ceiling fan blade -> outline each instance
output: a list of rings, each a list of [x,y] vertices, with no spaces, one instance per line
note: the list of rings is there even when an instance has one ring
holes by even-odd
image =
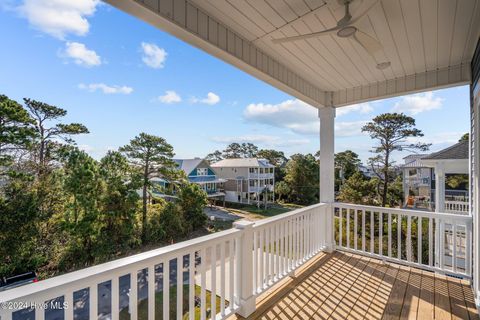
[[[336,26],[336,27],[329,29],[323,31],[306,34],[301,35],[282,38],[272,39],[272,42],[276,44],[300,40],[303,40],[320,36],[328,35],[334,33],[335,33],[340,29],[343,27]]]
[[[350,21],[349,25],[351,25],[357,22],[365,16],[380,0],[374,0],[371,5],[366,8],[363,12],[357,15],[355,12],[355,17]]]
[[[375,54],[383,49],[382,45],[374,38],[363,32],[359,30],[357,30],[357,31],[353,36],[353,37],[372,57],[375,57]]]

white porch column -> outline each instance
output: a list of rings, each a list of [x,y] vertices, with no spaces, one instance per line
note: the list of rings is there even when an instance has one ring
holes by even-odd
[[[335,109],[331,107],[319,107],[320,129],[320,167],[319,188],[320,202],[327,203],[332,203],[335,201],[334,190],[334,127]],[[333,213],[332,209],[327,209],[325,222],[326,224],[326,241],[327,251],[331,251],[334,249],[333,218]]]
[[[239,290],[240,296],[239,298],[240,308],[238,312],[242,317],[247,318],[256,310],[256,299],[253,293],[253,256],[252,252],[253,244],[253,228],[254,222],[242,220],[234,222],[234,228],[241,230],[242,234],[239,240],[236,241],[236,259],[242,262],[236,264],[238,265],[240,270],[235,271],[240,278],[239,284],[240,286]],[[231,260],[230,263],[234,263]]]
[[[435,212],[444,212],[445,210],[445,171],[443,165],[439,165],[435,166],[435,180],[436,178],[435,187]]]

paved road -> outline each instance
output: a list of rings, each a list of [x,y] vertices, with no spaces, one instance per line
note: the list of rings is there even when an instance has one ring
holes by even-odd
[[[207,207],[203,210],[207,215],[209,218],[213,216],[216,220],[225,221],[234,221],[242,218],[242,217],[235,215],[224,209],[219,207],[215,207],[211,208],[212,207]]]

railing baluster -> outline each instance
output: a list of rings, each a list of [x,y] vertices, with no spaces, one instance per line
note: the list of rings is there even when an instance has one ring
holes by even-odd
[[[422,217],[418,217],[417,220],[417,263],[422,264],[423,264],[422,253],[423,246],[422,239],[423,228],[422,225]]]
[[[350,209],[348,208],[346,208],[346,247],[349,248],[350,248]]]
[[[234,297],[235,283],[235,279],[234,266],[236,258],[234,255],[234,240],[230,238],[229,243],[229,294],[230,292],[229,303],[230,309],[232,312],[235,308],[234,306],[235,304]]]
[[[388,213],[388,231],[387,229],[388,237],[388,257],[392,257],[392,217],[391,213]]]
[[[241,280],[239,275],[241,271],[241,267],[242,263],[241,259],[238,257],[241,257],[242,245],[240,236],[239,236],[235,238],[235,258],[236,256],[235,263],[235,271],[237,276],[235,278],[235,287],[236,303],[239,307],[240,306],[241,300],[240,301],[241,293]]]
[[[190,252],[189,257],[189,320],[194,320],[195,318],[195,252]]]
[[[138,317],[138,299],[137,295],[138,289],[138,274],[137,270],[133,270],[130,275],[130,289],[129,304],[130,316],[131,320],[136,320]],[[98,284],[97,284],[90,288],[90,302],[89,306],[90,310],[90,319],[98,319]]]
[[[225,275],[225,243],[223,240],[220,244],[220,269],[221,267],[220,274],[220,307],[221,317],[224,318],[225,316],[225,280],[226,282]],[[256,291],[256,273],[254,273],[254,291]],[[254,251],[254,259],[256,255],[256,251]],[[255,241],[254,244],[255,246]]]
[[[442,219],[438,219],[440,225],[439,232],[438,240],[439,248],[440,268],[443,269],[444,267],[445,247],[445,240],[444,242],[445,234],[445,221]]]
[[[170,261],[171,260],[167,259],[163,261],[163,317],[164,319],[168,319],[170,318],[169,314],[170,312],[169,308],[170,296]],[[202,292],[204,292],[205,288],[205,286],[202,282]],[[202,266],[204,263],[204,261],[202,257]],[[203,301],[201,305],[204,305]],[[201,278],[204,279],[204,277]]]
[[[206,318],[206,248],[201,248],[200,253],[200,260],[201,278],[200,299],[200,316],[201,320],[205,320]],[[164,319],[168,319],[169,318],[165,318],[165,306],[164,308]],[[165,274],[164,276],[164,284],[165,282]],[[165,266],[164,269],[165,271]],[[164,296],[165,298],[165,293]]]
[[[362,251],[366,252],[366,225],[365,221],[366,219],[365,215],[365,211],[363,208],[362,213]]]
[[[264,241],[265,233],[265,229],[260,229],[259,233],[260,243],[260,247],[259,251],[260,257],[260,292],[265,286],[265,280],[264,271],[265,267],[264,263],[265,247]]]
[[[339,247],[342,247],[343,228],[343,208],[339,207],[339,236],[338,234]]]
[[[401,242],[402,224],[402,215],[400,214],[398,214],[397,219],[397,258],[400,259],[402,258],[401,251]]]
[[[270,281],[271,272],[270,271],[270,232],[271,230],[268,226],[265,230],[266,237],[265,244],[265,284],[267,287]]]
[[[184,260],[183,255],[181,255],[177,257],[177,271],[176,269],[177,275],[177,306],[177,320],[182,320],[183,318],[183,258]]]
[[[354,249],[356,250],[358,249],[357,244],[357,232],[358,234],[357,222],[358,218],[357,213],[357,209],[353,209],[354,211],[354,243]]]
[[[284,249],[285,241],[285,224],[284,222],[280,222],[279,227],[280,233],[279,244],[280,242],[279,263],[279,275],[282,277],[284,275],[285,265],[284,261],[285,261],[284,257],[285,253],[285,247]]]
[[[379,255],[382,256],[383,254],[383,215],[382,211],[380,211],[378,212],[379,228]]]
[[[148,292],[148,320],[154,320],[155,318],[155,268],[153,264],[148,267],[147,281],[148,285],[147,284]],[[115,291],[114,287],[118,287],[118,277],[114,277],[116,281],[112,280],[112,295]],[[118,291],[115,295],[117,301],[115,306],[112,302],[112,316],[113,314],[113,309],[118,310]]]
[[[70,290],[68,290],[66,294],[64,296],[64,303],[69,307],[65,308],[64,309],[64,320],[73,320],[74,316],[73,292]]]
[[[36,307],[38,308],[35,308],[35,320],[44,320],[45,318],[45,309],[40,307]],[[0,319],[3,320],[11,319],[11,316],[9,318],[7,314],[9,313],[11,315],[11,311],[10,313],[8,309],[2,309],[4,310],[0,310]],[[44,301],[40,301],[41,304]]]
[[[407,217],[407,236],[406,243],[407,261],[410,262],[411,262],[412,259],[411,254],[411,217],[409,214]]]
[[[211,297],[210,302],[211,306],[210,310],[211,314],[211,319],[215,319],[216,315],[216,309],[217,311],[216,304],[217,289],[216,286],[216,274],[217,276],[216,267],[216,256],[217,246],[215,243],[211,248],[211,270],[210,268],[211,276]]]
[[[472,231],[471,224],[467,224],[465,227],[465,272],[467,276],[471,276],[471,268],[472,270],[471,263],[471,235]]]
[[[431,216],[429,219],[428,235],[429,237],[428,241],[429,257],[429,265],[432,266],[433,266],[434,261],[433,258],[434,247],[433,249],[433,219]]]
[[[375,232],[375,224],[376,220],[375,213],[376,212],[372,211],[370,213],[370,223],[371,227],[370,232],[370,252],[374,254],[375,254],[375,236],[377,235]]]
[[[457,231],[457,227],[456,223],[452,221],[452,238],[453,236],[452,243],[453,247],[452,248],[452,268],[453,272],[457,272]]]
[[[114,275],[114,276],[111,281],[111,299],[112,297],[111,312],[112,320],[118,320],[119,318],[119,280],[118,275]],[[150,282],[149,284],[149,289],[150,287]]]
[[[258,290],[258,277],[259,273],[258,268],[258,256],[259,252],[258,247],[258,240],[259,242],[258,236],[259,232],[253,232],[254,236],[253,241],[253,286],[255,294]]]

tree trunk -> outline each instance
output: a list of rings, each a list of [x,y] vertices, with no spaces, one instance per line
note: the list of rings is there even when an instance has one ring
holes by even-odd
[[[389,154],[390,153],[386,152],[385,160],[384,173],[384,181],[382,195],[382,207],[385,207],[386,205],[387,200],[388,188],[389,180],[388,182],[389,160]]]
[[[143,194],[143,199],[142,218],[142,222],[141,237],[142,243],[146,243],[146,234],[147,214],[147,196],[148,176],[148,167],[149,165],[148,160],[145,165],[144,172],[143,191],[142,196]]]

